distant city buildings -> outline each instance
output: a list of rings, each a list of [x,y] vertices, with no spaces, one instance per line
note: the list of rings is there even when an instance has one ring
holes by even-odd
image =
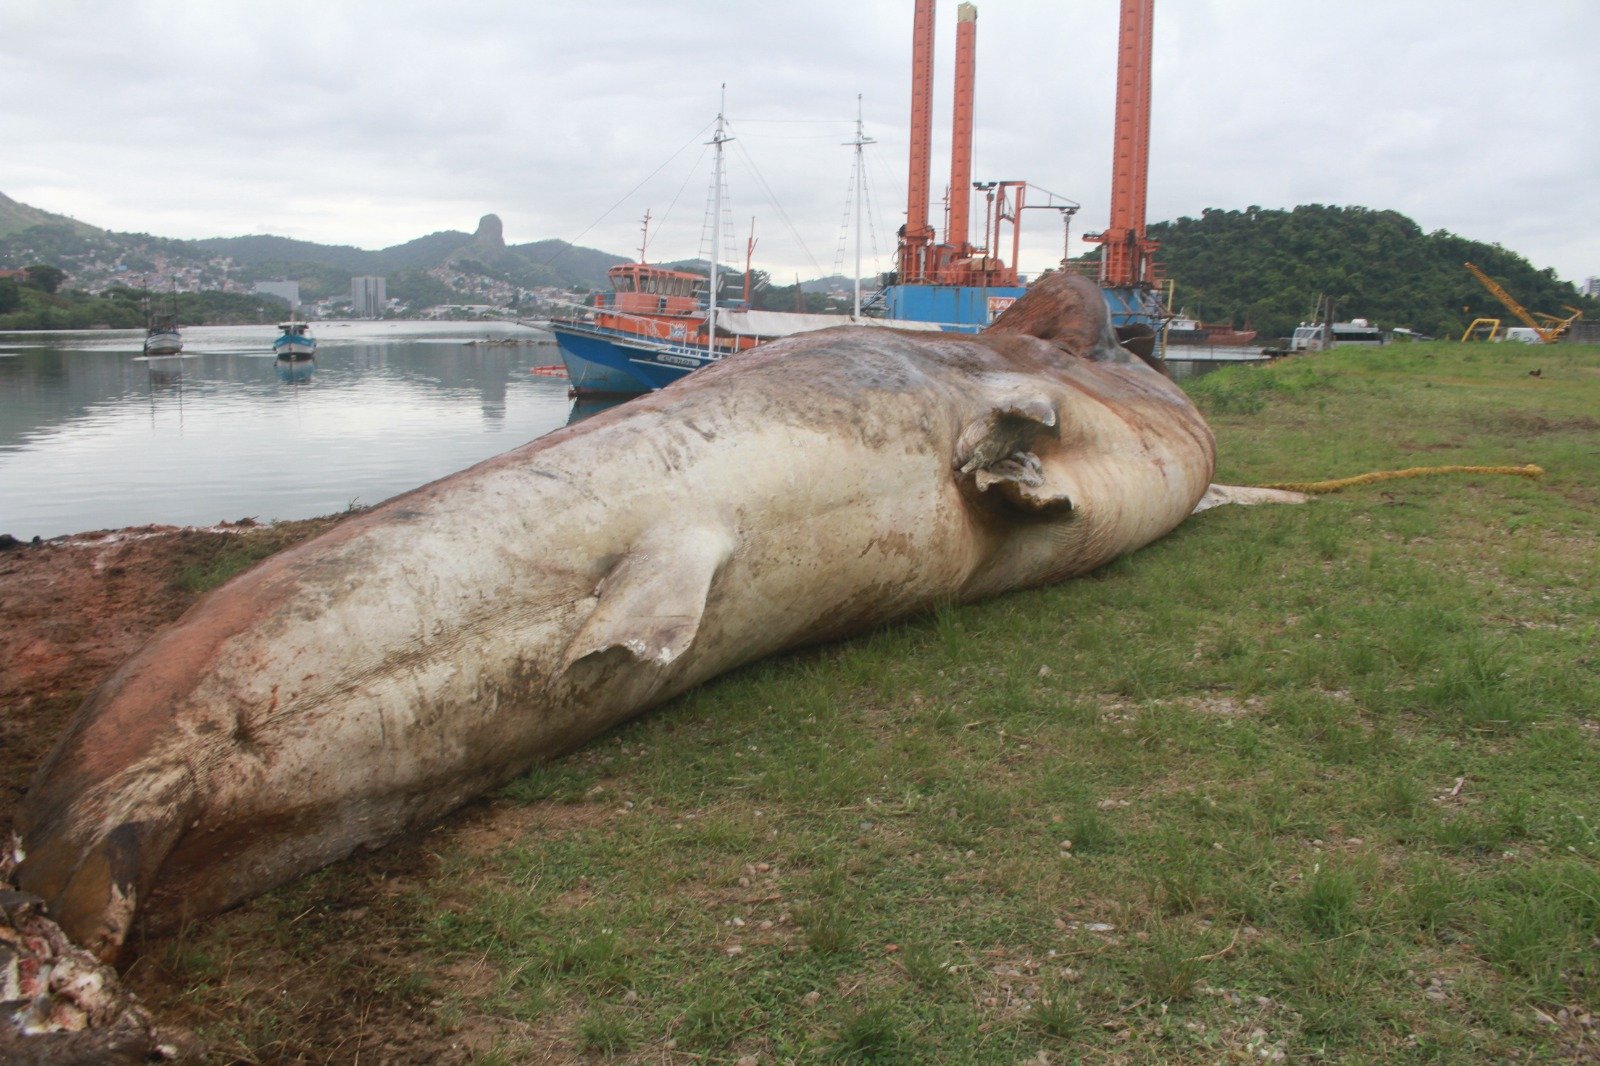
[[[300,304],[299,283],[294,281],[273,281],[261,282],[254,283],[253,291],[258,294],[272,295],[285,300],[289,303],[291,311],[297,310]]]
[[[352,316],[358,318],[379,318],[386,308],[386,279],[381,276],[362,276],[352,278],[351,289]]]
[[[1581,284],[1580,289],[1583,295],[1593,298],[1600,298],[1600,277],[1590,276]]]

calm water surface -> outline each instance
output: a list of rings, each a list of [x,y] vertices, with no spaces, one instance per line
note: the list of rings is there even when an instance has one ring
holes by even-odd
[[[270,351],[276,327],[190,327],[182,358],[143,358],[142,331],[0,333],[0,531],[25,539],[151,523],[200,526],[249,516],[264,521],[310,517],[373,504],[529,441],[595,409],[568,400],[566,379],[535,374],[533,368],[560,363],[551,335],[522,326],[484,323],[320,322],[312,327],[320,345],[314,367],[278,364]],[[1174,350],[1171,367],[1178,378],[1206,372],[1223,364],[1189,364]]]
[[[314,367],[291,369],[271,356],[274,326],[185,328],[185,355],[153,360],[141,356],[143,331],[0,333],[0,531],[27,538],[150,523],[203,525],[250,516],[263,521],[310,517],[377,502],[520,445],[566,423],[573,412],[565,378],[539,376],[532,368],[560,363],[550,335],[514,324],[322,321],[312,326],[320,344]]]

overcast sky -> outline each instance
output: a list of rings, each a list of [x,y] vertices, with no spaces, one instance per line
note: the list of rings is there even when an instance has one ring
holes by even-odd
[[[840,257],[858,93],[865,113],[871,222],[863,270],[888,269],[905,206],[911,0],[619,0],[295,3],[284,0],[0,0],[0,193],[107,228],[186,238],[266,233],[376,249],[499,214],[510,244],[552,237],[632,255],[646,208],[657,218],[649,257],[669,260],[699,255],[711,163],[703,147],[725,82],[731,135],[728,183],[736,232],[725,244],[724,261],[740,259],[753,215],[757,266],[778,275],[831,273]],[[1311,202],[1398,209],[1423,226],[1502,244],[1571,281],[1600,273],[1600,83],[1593,52],[1600,30],[1597,0],[1156,0],[1149,221],[1199,214],[1203,208],[1286,207]],[[1071,240],[1107,224],[1118,8],[1112,0],[982,0],[979,5],[974,179],[1023,179],[1082,203]],[[936,45],[934,198],[946,188],[955,1],[940,3]],[[1027,214],[1022,268],[1032,273],[1061,258],[1061,228],[1053,212]]]

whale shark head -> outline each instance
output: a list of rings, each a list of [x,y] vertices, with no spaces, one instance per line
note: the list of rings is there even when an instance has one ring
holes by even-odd
[[[973,408],[955,442],[951,471],[970,500],[993,516],[992,527],[1002,532],[994,559],[972,582],[978,596],[1020,583],[1057,580],[1086,570],[1151,541],[1180,523],[1205,491],[1215,465],[1215,440],[1197,409],[1169,379],[1154,349],[1154,333],[1147,327],[1113,328],[1107,304],[1098,286],[1077,274],[1047,273],[975,340],[999,357],[973,391]]]

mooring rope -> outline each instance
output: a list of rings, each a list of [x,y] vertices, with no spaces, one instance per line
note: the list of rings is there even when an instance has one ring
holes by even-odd
[[[1409,468],[1400,470],[1371,472],[1347,478],[1307,483],[1275,483],[1258,487],[1312,494],[1330,493],[1354,486],[1392,480],[1446,474],[1485,474],[1518,476],[1537,479],[1546,472],[1537,465],[1529,464],[1522,466],[1487,466],[1451,465]]]

